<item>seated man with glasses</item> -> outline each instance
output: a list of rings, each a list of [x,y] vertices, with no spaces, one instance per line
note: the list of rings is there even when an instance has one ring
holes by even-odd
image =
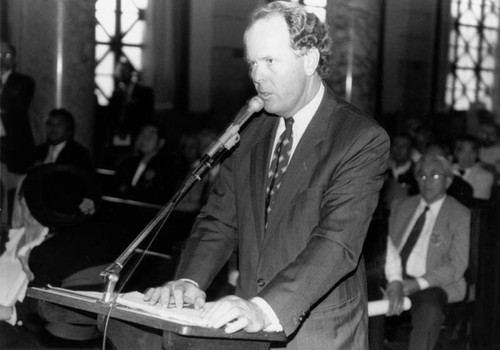
[[[403,297],[408,296],[412,302],[411,313],[412,330],[410,334],[409,349],[433,349],[439,337],[441,323],[444,321],[446,304],[464,299],[466,288],[464,273],[468,265],[470,222],[470,211],[452,197],[445,194],[451,183],[453,175],[451,165],[447,159],[439,156],[425,155],[416,165],[415,174],[420,194],[406,199],[393,208],[389,220],[389,232],[385,268],[387,283],[386,293],[389,300],[389,309],[386,316],[399,315],[403,310]],[[383,325],[383,317],[378,320]],[[377,329],[383,332],[383,326]]]

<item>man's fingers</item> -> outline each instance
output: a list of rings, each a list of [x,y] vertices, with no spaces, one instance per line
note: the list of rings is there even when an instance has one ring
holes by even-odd
[[[150,288],[146,293],[144,300],[148,302],[150,306],[151,305],[155,305],[157,303],[160,296],[160,288]]]
[[[234,333],[238,331],[246,328],[249,324],[249,320],[245,317],[241,317],[227,324],[225,331],[228,334]]]
[[[201,296],[200,296],[195,299],[193,304],[196,310],[197,309],[201,309],[205,304],[205,298]]]
[[[182,309],[184,302],[184,294],[185,290],[184,286],[180,285],[176,285],[173,289],[173,295],[176,309]]]

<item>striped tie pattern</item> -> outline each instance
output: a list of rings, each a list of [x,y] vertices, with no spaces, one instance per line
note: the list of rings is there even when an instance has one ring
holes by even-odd
[[[426,219],[426,215],[430,207],[426,206],[424,210],[420,215],[416,221],[400,253],[401,262],[403,270],[403,277],[408,278],[406,271],[406,265],[409,257],[422,231],[425,224]]]
[[[294,120],[292,118],[285,118],[285,123],[286,129],[281,135],[274,151],[272,159],[267,178],[266,199],[266,226],[267,224],[267,218],[273,207],[275,199],[280,187],[282,180],[290,159],[293,140],[293,134],[292,129]]]

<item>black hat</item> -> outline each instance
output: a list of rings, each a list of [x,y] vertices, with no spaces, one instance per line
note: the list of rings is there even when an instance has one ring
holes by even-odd
[[[37,166],[29,171],[23,183],[22,188],[23,194],[30,212],[41,224],[51,227],[64,227],[77,225],[88,219],[91,215],[82,213],[79,208],[84,198],[88,198],[94,201],[96,210],[100,201],[100,192],[97,179],[95,173],[83,168],[71,165],[54,163]]]

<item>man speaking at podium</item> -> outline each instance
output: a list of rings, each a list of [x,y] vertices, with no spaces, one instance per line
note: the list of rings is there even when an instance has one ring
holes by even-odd
[[[250,75],[259,96],[263,101],[265,112],[253,118],[242,133],[240,143],[223,163],[207,203],[196,220],[177,269],[175,280],[147,291],[145,298],[149,303],[166,305],[173,299],[178,308],[185,302],[200,308],[205,304],[205,289],[234,251],[238,252],[240,277],[235,296],[226,296],[202,312],[211,327],[223,327],[229,333],[243,329],[249,332],[283,330],[287,337],[286,349],[367,349],[367,315],[365,269],[360,255],[372,213],[375,209],[388,157],[389,141],[383,129],[357,109],[334,95],[322,80],[330,74],[331,41],[326,25],[300,5],[278,0],[258,9],[253,14],[244,35],[244,44]]]

